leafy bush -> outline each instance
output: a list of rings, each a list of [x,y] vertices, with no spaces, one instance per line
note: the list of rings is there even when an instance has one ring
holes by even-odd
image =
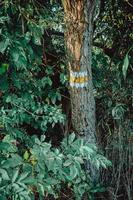
[[[132,91],[133,79],[132,66],[133,60],[131,57],[132,52],[127,49],[128,55],[127,54],[123,56],[123,59],[115,58],[110,58],[101,50],[97,48],[94,48],[93,57],[93,74],[95,89],[96,105],[97,128],[99,136],[99,141],[103,147],[105,153],[107,158],[112,161],[113,167],[106,174],[104,171],[102,178],[102,182],[108,187],[112,189],[110,191],[112,198],[118,198],[119,194],[124,199],[131,199],[132,193],[132,183],[131,179],[130,170],[132,167],[133,159],[132,161],[133,155],[132,135],[133,129],[133,120],[132,113],[133,109],[132,98]],[[116,48],[115,54],[118,53]],[[125,51],[125,49],[122,50]]]
[[[53,83],[53,78],[55,75],[56,69],[52,65],[52,63],[44,63],[43,58],[50,50],[48,49],[44,49],[45,35],[45,31],[51,27],[54,27],[55,23],[51,24],[51,18],[54,13],[51,13],[47,7],[47,3],[41,4],[37,1],[4,1],[1,3],[0,14],[0,84],[0,103],[1,107],[0,114],[0,120],[8,133],[20,138],[25,137],[25,133],[32,134],[36,131],[40,134],[46,132],[48,127],[54,127],[55,123],[64,123],[64,116],[62,112],[60,103],[61,97],[59,86],[55,87]],[[51,39],[47,42],[50,43]]]
[[[0,199],[3,200],[9,199],[16,200],[18,199],[23,200],[28,200],[35,199],[35,194],[38,193],[39,195],[39,199],[43,199],[50,194],[57,198],[63,184],[72,189],[76,198],[77,199],[81,199],[82,195],[86,192],[90,195],[92,190],[90,178],[86,175],[84,163],[85,160],[89,160],[95,166],[99,169],[99,167],[105,167],[111,163],[107,159],[98,153],[96,147],[92,145],[86,144],[83,139],[76,139],[74,133],[69,136],[70,137],[64,139],[61,144],[60,149],[52,148],[50,143],[45,142],[45,137],[46,136],[42,135],[40,141],[36,136],[31,138],[32,142],[31,146],[22,153],[17,146],[17,141],[13,140],[9,135],[5,136],[3,140],[0,143],[1,158],[0,159]]]

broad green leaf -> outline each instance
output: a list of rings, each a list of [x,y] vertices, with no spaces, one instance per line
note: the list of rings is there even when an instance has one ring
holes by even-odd
[[[127,53],[124,60],[124,63],[122,68],[124,79],[126,79],[127,72],[129,65],[129,58]]]
[[[28,177],[29,173],[30,172],[25,172],[27,173],[22,173],[19,178],[18,181],[19,182],[20,182]]]
[[[41,142],[44,142],[46,137],[45,135],[41,135]]]
[[[39,190],[41,195],[44,195],[44,186],[40,183],[38,183]]]
[[[10,43],[10,40],[8,38],[0,42],[0,52],[3,53],[4,53],[6,49]]]
[[[30,155],[28,151],[25,151],[25,152],[23,156],[24,159],[27,160],[28,160]]]
[[[3,63],[2,65],[1,63],[0,70],[0,75],[4,74],[8,69],[9,68],[9,64],[7,63]]]
[[[36,185],[37,184],[37,180],[36,179],[32,177],[28,177],[28,178],[22,180],[23,183],[25,184],[32,185]]]
[[[55,158],[51,156],[50,158],[49,156],[47,163],[46,163],[48,170],[53,170],[54,169],[56,165],[55,160]]]
[[[19,51],[18,51],[15,49],[12,54],[13,60],[15,63],[18,62],[19,56]]]
[[[69,140],[69,144],[70,144],[74,141],[75,137],[75,134],[73,132],[69,137],[68,142]]]
[[[9,66],[9,64],[7,63],[2,63],[1,67],[5,68],[5,70],[8,70]]]
[[[73,179],[77,176],[78,172],[78,171],[75,165],[71,165],[70,168],[70,175],[71,179]]]
[[[81,164],[85,163],[84,162],[82,158],[83,157],[75,157],[75,161],[77,161]]]
[[[4,181],[5,180],[10,180],[10,179],[6,170],[4,169],[0,169],[0,173]]]
[[[88,146],[82,146],[81,148],[87,153],[90,155],[94,153],[94,150]]]
[[[18,177],[19,173],[19,169],[16,169],[16,170],[13,175],[12,179],[12,183],[14,183]]]
[[[2,150],[8,151],[9,147],[10,149],[10,144],[6,142],[0,142],[0,151],[4,151]]]
[[[2,167],[7,168],[11,168],[9,167],[13,168],[20,165],[21,163],[22,165],[22,159],[19,155],[15,154],[14,154],[12,158],[8,158],[2,165]]]
[[[69,159],[65,161],[63,165],[66,167],[70,166],[72,164],[72,160]]]

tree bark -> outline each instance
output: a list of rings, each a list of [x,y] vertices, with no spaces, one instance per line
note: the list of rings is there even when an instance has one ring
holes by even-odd
[[[68,67],[70,78],[69,80],[70,84],[70,92],[71,104],[72,114],[71,112],[72,120],[72,124],[75,131],[78,135],[85,137],[87,142],[92,143],[96,143],[95,126],[95,103],[93,93],[92,75],[91,68],[91,52],[93,28],[92,27],[93,16],[95,4],[95,0],[63,0],[64,4],[65,20],[66,29],[65,34],[65,38],[67,51],[68,63]]]

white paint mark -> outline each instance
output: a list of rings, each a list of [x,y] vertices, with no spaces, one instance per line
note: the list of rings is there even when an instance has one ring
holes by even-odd
[[[88,86],[88,82],[84,83],[70,83],[71,88],[72,87],[79,88],[84,88]]]
[[[70,71],[70,76],[75,77],[82,77],[83,75],[83,77],[88,75],[87,72],[88,71],[76,72]]]

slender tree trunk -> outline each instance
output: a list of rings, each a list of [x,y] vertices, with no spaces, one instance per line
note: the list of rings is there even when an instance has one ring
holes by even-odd
[[[92,23],[95,4],[95,0],[64,0],[65,21],[66,27],[65,38],[67,50],[68,62],[68,66],[70,77],[70,91],[72,115],[72,124],[74,129],[78,135],[85,137],[88,142],[92,143],[96,143],[95,130],[95,103],[93,93],[92,77],[91,66],[91,54],[92,32],[93,34],[92,27]]]

